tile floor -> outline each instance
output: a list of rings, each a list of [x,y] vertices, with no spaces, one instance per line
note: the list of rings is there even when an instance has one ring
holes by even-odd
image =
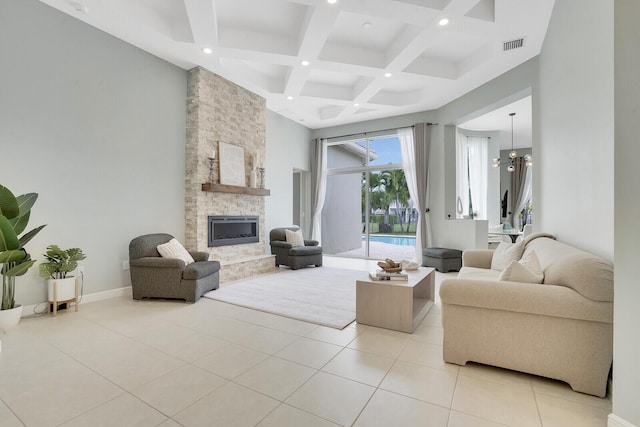
[[[442,333],[439,301],[412,335],[354,324],[341,331],[204,299],[195,304],[159,300],[136,302],[127,297],[80,305],[80,312],[62,312],[56,317],[24,318],[18,327],[0,335],[0,426],[14,426],[297,426],[444,426],[454,427],[541,426],[605,426],[611,407],[609,400],[576,393],[563,383],[475,364],[460,367],[442,362]],[[364,261],[327,258],[326,265],[347,268],[367,268]],[[437,274],[437,284],[446,275]]]

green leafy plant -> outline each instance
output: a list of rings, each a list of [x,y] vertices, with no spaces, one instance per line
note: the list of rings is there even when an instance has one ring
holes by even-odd
[[[80,260],[84,260],[86,256],[80,248],[72,248],[64,250],[55,245],[51,245],[47,247],[47,252],[43,255],[47,261],[41,263],[39,267],[40,276],[45,279],[65,279],[68,273],[76,269]]]
[[[0,184],[0,260],[2,280],[2,297],[0,309],[5,310],[15,308],[15,278],[23,275],[36,263],[24,247],[45,225],[40,226],[18,237],[27,228],[31,210],[38,196],[36,193],[28,193],[17,197],[7,188]]]

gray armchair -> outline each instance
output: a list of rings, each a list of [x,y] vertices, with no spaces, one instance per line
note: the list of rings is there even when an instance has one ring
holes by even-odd
[[[270,237],[271,253],[276,255],[276,266],[282,265],[286,265],[295,270],[305,267],[309,265],[314,265],[318,267],[322,266],[323,259],[322,256],[322,248],[316,240],[304,240],[305,246],[292,246],[292,244],[286,241],[286,229],[297,231],[299,227],[284,227],[271,230]]]
[[[162,258],[156,247],[174,238],[168,234],[161,233],[140,236],[133,239],[129,245],[129,258],[133,297],[137,300],[147,297],[183,299],[189,302],[196,302],[204,293],[219,288],[219,275],[220,263],[216,261],[208,261],[209,254],[205,252],[189,252],[196,262],[186,265],[183,261],[178,259]]]

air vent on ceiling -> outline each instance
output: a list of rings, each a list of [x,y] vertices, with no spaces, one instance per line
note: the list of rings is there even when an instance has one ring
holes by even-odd
[[[520,38],[508,41],[507,41],[503,43],[503,51],[507,51],[515,49],[520,48],[523,46],[524,42],[524,38]]]

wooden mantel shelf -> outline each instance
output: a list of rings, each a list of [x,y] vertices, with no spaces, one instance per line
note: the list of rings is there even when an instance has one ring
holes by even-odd
[[[260,196],[270,196],[270,190],[266,189],[230,185],[207,183],[202,183],[202,191],[209,192],[217,192],[239,194],[251,195]]]

